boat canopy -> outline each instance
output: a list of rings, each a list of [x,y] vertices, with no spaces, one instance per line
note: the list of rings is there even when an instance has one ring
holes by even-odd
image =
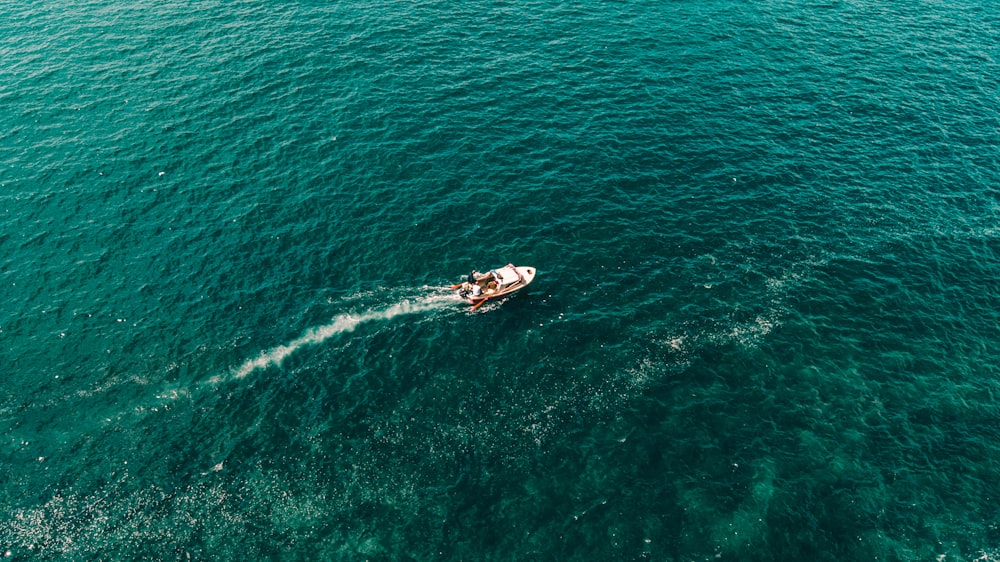
[[[508,285],[517,282],[520,278],[517,272],[514,268],[507,266],[496,270],[495,271],[496,275],[499,276],[499,281],[501,285]]]

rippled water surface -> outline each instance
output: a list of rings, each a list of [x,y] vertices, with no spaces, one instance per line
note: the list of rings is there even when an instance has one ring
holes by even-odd
[[[0,360],[0,556],[14,560],[310,559],[315,560],[1000,560],[1000,352],[1000,230],[1000,23],[993,5],[974,2],[519,2],[131,2],[41,2],[0,4]],[[469,272],[510,263],[535,266],[540,273],[526,292],[471,312],[447,287]]]

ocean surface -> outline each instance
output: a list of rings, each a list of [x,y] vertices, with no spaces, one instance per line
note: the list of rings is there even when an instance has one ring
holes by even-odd
[[[637,560],[1000,561],[1000,4],[989,1],[480,1],[41,0],[0,5],[0,560]],[[510,263],[539,269],[529,290],[473,311],[447,288],[468,273]]]

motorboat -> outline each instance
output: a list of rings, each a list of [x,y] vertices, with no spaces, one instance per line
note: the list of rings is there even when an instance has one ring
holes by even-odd
[[[452,286],[462,298],[472,305],[474,310],[489,300],[509,295],[525,287],[532,282],[536,274],[536,268],[528,266],[515,266],[510,264],[481,274],[473,270],[466,281]]]

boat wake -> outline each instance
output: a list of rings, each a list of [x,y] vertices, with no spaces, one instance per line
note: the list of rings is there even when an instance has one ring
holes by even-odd
[[[334,336],[355,330],[359,325],[373,321],[387,321],[401,316],[422,313],[454,306],[456,298],[451,293],[443,294],[439,293],[401,301],[385,308],[362,313],[337,315],[327,324],[310,329],[297,339],[264,352],[254,359],[247,361],[232,373],[233,378],[241,379],[257,370],[280,365],[283,360],[302,347],[321,343]]]

